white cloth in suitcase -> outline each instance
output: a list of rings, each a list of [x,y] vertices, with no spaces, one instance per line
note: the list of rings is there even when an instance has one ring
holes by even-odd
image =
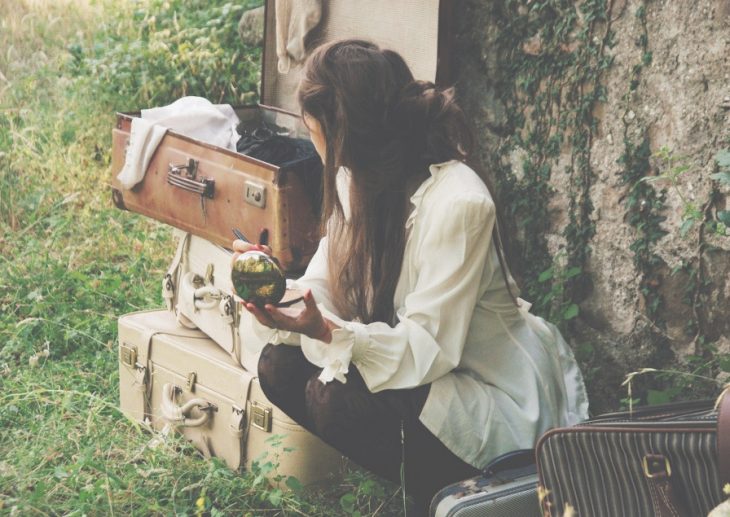
[[[242,342],[247,340],[247,347],[258,351],[265,345],[253,331],[252,326],[253,316],[241,306],[239,297],[235,296],[231,278],[231,252],[200,237],[178,230],[174,230],[174,236],[179,240],[175,256],[163,280],[162,293],[168,310],[174,312],[179,323],[187,328],[199,328],[229,354],[235,362],[252,372],[256,372],[258,355],[244,353]]]

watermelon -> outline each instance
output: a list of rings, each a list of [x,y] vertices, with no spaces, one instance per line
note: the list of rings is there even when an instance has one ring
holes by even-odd
[[[232,268],[231,279],[236,292],[244,300],[259,306],[267,304],[276,304],[283,298],[286,288],[286,282],[283,272],[271,257],[261,251],[249,251],[240,255],[235,261]]]

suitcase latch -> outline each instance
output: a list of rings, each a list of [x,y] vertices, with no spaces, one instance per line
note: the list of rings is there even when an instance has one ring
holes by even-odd
[[[184,164],[169,164],[167,180],[170,185],[195,193],[199,194],[204,208],[204,198],[213,199],[215,191],[215,181],[213,178],[201,177],[197,176],[198,170],[198,161],[191,158]]]
[[[272,424],[272,411],[270,407],[263,406],[257,402],[251,402],[251,421],[254,426],[266,432],[271,432]]]
[[[246,181],[244,188],[244,198],[246,202],[257,207],[264,208],[266,203],[266,190],[263,185],[250,181]]]
[[[187,374],[186,386],[186,390],[190,392],[194,392],[197,379],[197,375],[195,372],[191,372]]]
[[[135,367],[137,359],[137,348],[131,345],[127,345],[125,342],[120,345],[120,360],[122,364],[131,368]]]

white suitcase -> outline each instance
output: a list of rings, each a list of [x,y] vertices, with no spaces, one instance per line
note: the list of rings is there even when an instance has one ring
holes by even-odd
[[[252,372],[256,372],[256,364],[258,357],[244,352],[242,344],[244,335],[248,346],[259,351],[265,343],[251,342],[259,340],[252,330],[253,317],[240,304],[241,299],[235,296],[231,280],[231,252],[200,237],[176,229],[173,234],[178,240],[177,252],[162,282],[162,294],[168,309],[175,314],[179,323],[188,328],[200,329],[229,354],[235,362]]]
[[[156,430],[168,428],[179,432],[206,456],[220,457],[231,469],[250,468],[252,462],[266,454],[263,460],[279,465],[273,475],[293,476],[305,485],[339,475],[343,466],[341,455],[290,418],[266,398],[255,376],[232,361],[230,357],[201,331],[180,327],[171,313],[165,310],[133,312],[119,318],[119,362],[120,406],[123,412],[134,421],[147,423]],[[274,442],[281,442],[280,450]]]

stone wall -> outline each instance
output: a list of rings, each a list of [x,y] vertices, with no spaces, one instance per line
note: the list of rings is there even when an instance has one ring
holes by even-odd
[[[477,130],[481,164],[492,173],[507,216],[506,225],[516,238],[513,264],[527,291],[544,297],[543,313],[565,319],[560,322],[584,367],[595,412],[618,407],[627,392],[620,386],[625,374],[643,367],[679,370],[725,380],[730,348],[730,231],[720,223],[727,217],[728,186],[710,177],[719,171],[715,157],[730,146],[730,0],[668,1],[612,0],[558,1],[456,0],[455,82],[461,103]],[[638,385],[638,394],[647,395],[652,388],[653,401],[712,392],[712,383],[677,375],[665,377],[655,375]],[[605,61],[611,65],[576,78],[541,76],[535,90],[523,88],[530,66],[550,66],[551,52],[569,68],[572,54],[592,66]],[[575,98],[602,86],[584,126],[558,128],[559,111],[577,105]],[[525,214],[511,205],[516,184],[525,192],[546,192],[537,202],[543,203],[547,221],[524,223]],[[544,131],[564,135],[555,154],[546,156],[524,142],[545,123]],[[546,106],[556,113],[542,119],[532,118],[530,91],[536,96],[563,88]],[[526,165],[541,164],[546,184],[542,191],[531,190]],[[550,34],[550,24],[572,16],[576,19],[565,36]],[[532,242],[542,242],[546,260],[536,270]],[[557,274],[539,275],[541,269],[569,270],[581,271],[576,278]],[[577,133],[585,132],[584,149],[575,150]],[[592,18],[599,4],[606,17]],[[573,302],[580,308],[577,317],[568,309]],[[579,175],[575,160],[586,159]],[[581,52],[592,49],[607,60]],[[582,248],[570,247],[578,234]],[[526,67],[517,72],[514,64],[524,62]],[[577,182],[586,189],[584,196],[576,186]],[[571,224],[582,232],[569,231]]]

